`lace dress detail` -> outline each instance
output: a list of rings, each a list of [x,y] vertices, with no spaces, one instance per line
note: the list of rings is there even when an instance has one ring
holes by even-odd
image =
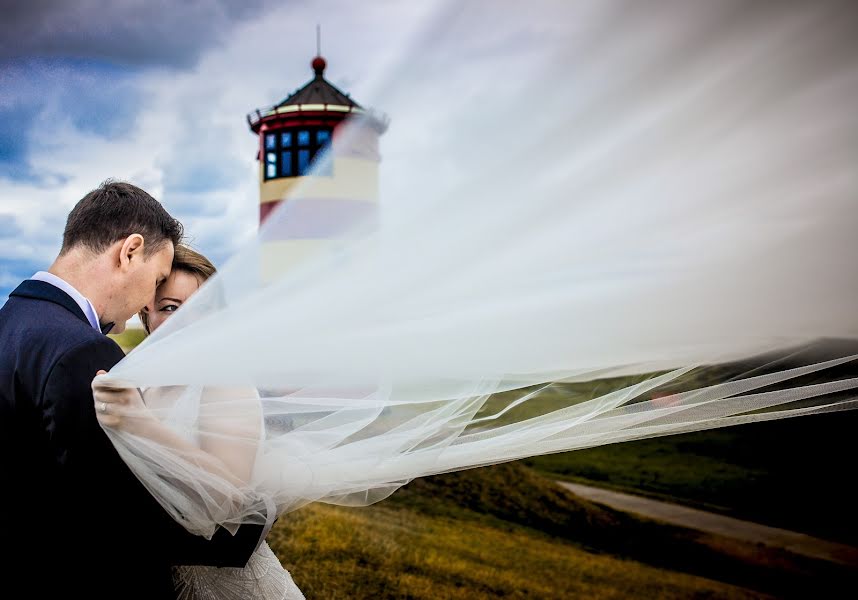
[[[245,568],[190,565],[173,567],[173,578],[178,600],[305,600],[304,596],[293,580],[289,572],[283,568],[279,560],[264,540],[251,556]],[[196,434],[199,409],[199,401],[202,391],[200,387],[187,387],[172,405],[164,421],[177,433],[199,447],[199,440]],[[262,457],[260,451],[256,462]]]
[[[246,567],[242,568],[199,566],[182,566],[173,568],[173,576],[179,600],[245,600],[250,599],[273,600],[305,600],[304,596],[267,544],[263,542],[250,558]]]

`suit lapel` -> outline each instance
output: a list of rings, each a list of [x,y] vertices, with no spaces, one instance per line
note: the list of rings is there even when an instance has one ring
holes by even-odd
[[[56,287],[46,282],[35,280],[24,280],[9,296],[14,296],[49,301],[64,307],[76,316],[89,325],[89,320],[76,302],[68,294]]]

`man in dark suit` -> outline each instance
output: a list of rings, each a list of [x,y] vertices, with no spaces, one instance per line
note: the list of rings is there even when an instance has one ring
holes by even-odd
[[[0,492],[0,528],[4,557],[0,561],[5,586],[23,590],[26,597],[141,598],[175,598],[170,565],[197,564],[243,567],[260,540],[262,526],[242,526],[234,536],[220,529],[211,541],[190,534],[168,515],[124,464],[95,418],[91,383],[98,370],[112,368],[125,354],[104,332],[124,330],[125,322],[153,297],[157,284],[169,275],[174,250],[183,229],[149,194],[131,184],[108,182],[85,196],[69,214],[60,254],[49,269],[20,284],[0,311],[0,467],[3,486]]]

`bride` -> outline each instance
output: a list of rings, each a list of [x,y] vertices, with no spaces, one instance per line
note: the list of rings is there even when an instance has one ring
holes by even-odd
[[[261,407],[254,389],[211,387],[190,390],[184,386],[149,388],[142,391],[94,386],[93,393],[98,421],[105,427],[150,440],[178,454],[190,463],[231,484],[234,490],[224,493],[221,501],[227,504],[244,501],[237,491],[252,485],[262,446],[263,427]],[[179,600],[237,600],[249,598],[268,600],[304,600],[302,594],[264,539],[270,528],[270,522],[261,536],[259,545],[244,568],[222,568],[199,565],[174,566],[174,581]],[[180,245],[176,247],[171,275],[157,288],[155,296],[139,314],[147,334],[155,331],[217,271],[206,257],[186,246]],[[216,411],[206,408],[218,406]]]

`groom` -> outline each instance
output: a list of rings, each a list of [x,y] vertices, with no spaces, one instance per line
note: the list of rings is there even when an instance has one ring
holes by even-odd
[[[242,526],[234,537],[220,529],[211,541],[190,534],[168,515],[125,465],[97,422],[90,384],[98,369],[110,369],[125,355],[105,333],[123,331],[127,320],[152,299],[157,285],[169,275],[175,246],[182,236],[182,226],[149,194],[133,185],[109,181],[85,196],[68,215],[61,252],[51,267],[19,285],[0,312],[0,529],[5,559],[0,559],[4,583],[34,597],[137,598],[175,598],[169,566],[177,564],[202,564],[243,567],[258,543],[262,527]]]

